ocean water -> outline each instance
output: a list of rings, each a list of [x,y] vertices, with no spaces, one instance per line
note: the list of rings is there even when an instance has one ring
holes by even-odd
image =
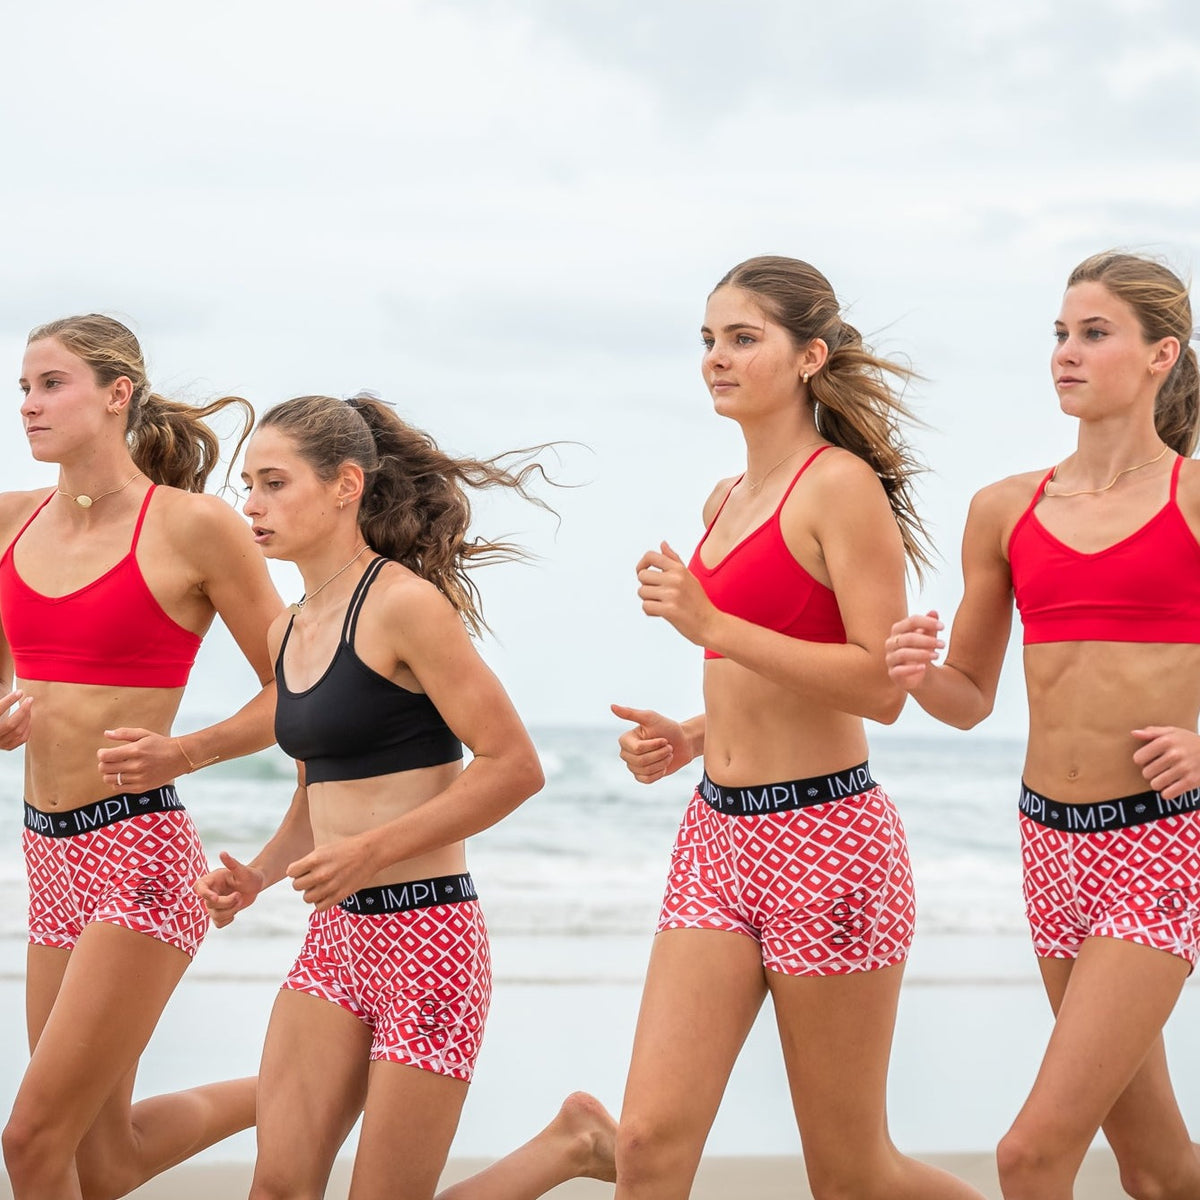
[[[651,930],[657,914],[667,858],[680,815],[700,770],[696,764],[650,788],[635,782],[617,756],[615,723],[612,728],[533,728],[547,780],[544,790],[497,826],[472,840],[468,856],[493,936],[524,939],[638,938]],[[898,802],[908,831],[918,890],[920,931],[947,934],[1019,933],[1024,929],[1016,835],[1016,795],[1022,744],[970,735],[899,736],[889,731],[876,739],[871,758],[873,773]],[[211,860],[223,849],[240,857],[252,855],[273,832],[288,803],[294,783],[294,766],[275,748],[247,758],[215,766],[180,782],[181,794],[198,825]],[[24,939],[25,884],[20,852],[21,761],[19,754],[0,756],[0,947]],[[307,914],[297,896],[286,885],[270,890],[222,936],[229,943],[299,937]],[[228,948],[250,967],[256,956]],[[545,970],[552,975],[556,956],[549,956]]]

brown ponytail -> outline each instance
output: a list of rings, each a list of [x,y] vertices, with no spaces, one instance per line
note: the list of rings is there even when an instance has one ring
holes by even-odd
[[[476,635],[485,630],[479,590],[467,572],[480,565],[525,557],[525,552],[514,544],[466,538],[471,516],[470,490],[505,487],[547,511],[554,511],[526,487],[535,475],[547,479],[543,466],[530,457],[547,447],[541,446],[505,453],[489,459],[457,458],[442,452],[430,435],[405,423],[386,403],[362,393],[346,401],[327,396],[302,396],[273,407],[262,417],[260,428],[275,427],[288,436],[299,454],[323,480],[332,480],[343,462],[354,462],[364,470],[365,483],[358,521],[365,540],[374,550],[400,563],[437,586]]]
[[[1163,442],[1179,454],[1189,458],[1195,451],[1200,437],[1200,377],[1195,350],[1189,344],[1194,335],[1191,304],[1187,286],[1168,266],[1153,259],[1125,252],[1107,251],[1090,257],[1076,267],[1068,279],[1068,288],[1084,282],[1097,282],[1133,309],[1147,343],[1172,336],[1180,343],[1180,357],[1161,385],[1155,401],[1155,429]]]
[[[125,376],[133,385],[127,418],[127,439],[134,464],[155,483],[201,493],[219,457],[219,439],[203,420],[232,405],[241,409],[245,420],[231,459],[235,458],[251,428],[254,416],[252,405],[240,397],[224,397],[199,408],[152,394],[141,349],[135,335],[121,323],[104,315],[90,314],[60,319],[34,329],[27,338],[30,344],[51,337],[88,364],[102,388]]]
[[[787,330],[798,348],[820,337],[830,349],[825,366],[811,377],[808,385],[818,432],[829,441],[867,461],[881,481],[901,533],[906,555],[919,580],[931,563],[928,534],[915,508],[912,479],[922,468],[902,436],[901,421],[914,420],[887,376],[903,385],[915,376],[911,368],[872,353],[854,327],[842,320],[836,295],[827,279],[807,262],[779,256],[759,256],[735,266],[716,286],[734,286],[752,294],[770,316]]]

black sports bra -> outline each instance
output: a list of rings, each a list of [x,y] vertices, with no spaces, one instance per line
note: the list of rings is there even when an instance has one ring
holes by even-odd
[[[290,756],[305,763],[307,783],[366,778],[461,760],[463,748],[427,695],[409,691],[369,668],[356,654],[353,645],[358,619],[367,591],[387,560],[377,556],[368,566],[349,601],[339,643],[331,662],[317,682],[302,692],[292,692],[286,684],[283,662],[294,619],[290,620],[274,665],[277,688],[275,731],[279,746]]]

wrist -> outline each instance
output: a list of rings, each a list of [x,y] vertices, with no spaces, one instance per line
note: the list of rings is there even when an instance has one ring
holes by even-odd
[[[219,760],[220,754],[214,754],[208,757],[196,757],[185,747],[182,737],[177,736],[172,739],[183,760],[186,765],[185,774],[191,773],[203,767],[210,765]]]

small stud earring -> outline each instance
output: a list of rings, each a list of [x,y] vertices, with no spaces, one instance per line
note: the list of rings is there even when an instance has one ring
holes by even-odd
[[[802,382],[807,385],[809,381],[810,377],[809,372],[804,372],[802,375]]]

